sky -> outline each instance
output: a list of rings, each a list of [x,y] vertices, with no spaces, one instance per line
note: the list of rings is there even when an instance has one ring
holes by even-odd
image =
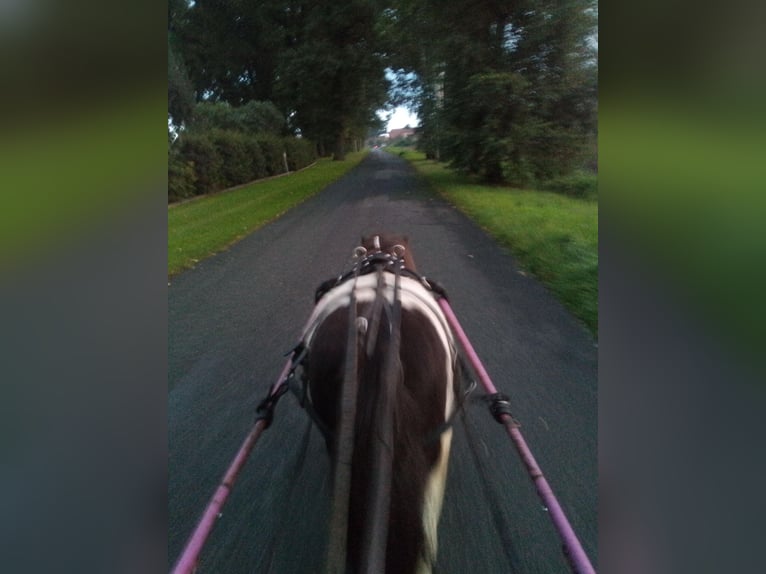
[[[393,129],[401,129],[408,125],[411,127],[415,127],[419,125],[419,120],[417,115],[413,114],[405,107],[398,107],[394,109],[393,114],[387,125],[387,131],[391,131]],[[385,112],[379,112],[380,115],[385,118]]]

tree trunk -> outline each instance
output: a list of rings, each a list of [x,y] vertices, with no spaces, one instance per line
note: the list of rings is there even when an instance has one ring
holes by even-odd
[[[341,161],[345,160],[344,136],[342,130],[336,137],[333,159],[336,161]]]

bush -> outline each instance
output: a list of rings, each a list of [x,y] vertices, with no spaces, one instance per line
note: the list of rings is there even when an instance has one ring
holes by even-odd
[[[303,139],[266,135],[250,136],[241,132],[226,130],[214,130],[206,132],[184,132],[176,144],[169,149],[168,162],[168,201],[174,201],[195,195],[202,195],[267,177],[285,173],[283,153],[287,153],[289,171],[296,171],[316,161],[316,149],[313,142]]]
[[[192,162],[196,174],[195,190],[196,194],[203,194],[223,189],[224,185],[223,168],[223,160],[209,134],[202,134],[186,133],[181,136],[179,143],[181,157],[187,162]]]
[[[250,181],[263,178],[267,176],[265,160],[259,141],[253,137],[248,137],[245,142],[245,146],[247,157],[247,163],[249,170],[247,181]]]
[[[193,120],[190,124],[190,130],[201,133],[217,129],[229,131],[237,131],[246,135],[250,135],[266,133],[279,136],[285,134],[286,124],[285,119],[273,103],[262,101],[251,101],[244,105],[235,107],[225,102],[200,102],[194,107]]]
[[[241,107],[235,108],[239,125],[241,130],[250,135],[265,133],[280,135],[286,134],[286,122],[284,117],[279,111],[274,104],[268,101],[251,101]]]
[[[288,160],[288,164],[290,171],[296,171],[309,165],[316,160],[316,151],[313,142],[304,139],[292,138],[286,138],[284,142]]]
[[[246,143],[247,139],[242,133],[230,131],[217,130],[211,133],[211,138],[222,160],[221,174],[224,187],[231,187],[254,179],[252,172]]]
[[[178,201],[195,195],[195,190],[196,176],[193,162],[184,159],[177,149],[173,149],[169,152],[168,161],[168,202]]]
[[[279,138],[268,136],[258,136],[257,140],[261,148],[265,166],[266,176],[272,176],[281,174],[285,172],[283,156],[284,150],[283,141]]]
[[[542,186],[543,189],[572,197],[591,199],[597,199],[598,195],[598,179],[597,175],[583,172],[576,172],[572,174],[555,178],[546,182]]]

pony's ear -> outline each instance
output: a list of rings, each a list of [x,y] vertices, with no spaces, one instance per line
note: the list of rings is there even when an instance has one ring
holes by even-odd
[[[405,246],[408,246],[409,244],[409,239],[408,235],[403,235],[402,239],[404,243]]]

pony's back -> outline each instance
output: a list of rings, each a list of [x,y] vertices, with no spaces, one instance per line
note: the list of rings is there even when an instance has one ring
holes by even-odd
[[[363,275],[329,292],[315,311],[317,321],[310,335],[308,363],[306,369],[313,408],[328,431],[328,443],[335,463],[334,447],[341,413],[341,394],[347,367],[346,346],[349,336],[349,305],[352,289],[356,299],[353,326],[356,343],[356,397],[353,432],[353,453],[350,471],[346,549],[350,571],[361,572],[378,564],[384,555],[386,573],[429,572],[436,555],[436,531],[443,495],[451,435],[445,424],[454,409],[455,355],[451,334],[438,306],[423,285],[409,277],[400,277],[400,315],[395,313],[393,273]],[[387,541],[385,548],[376,548],[382,539]]]

